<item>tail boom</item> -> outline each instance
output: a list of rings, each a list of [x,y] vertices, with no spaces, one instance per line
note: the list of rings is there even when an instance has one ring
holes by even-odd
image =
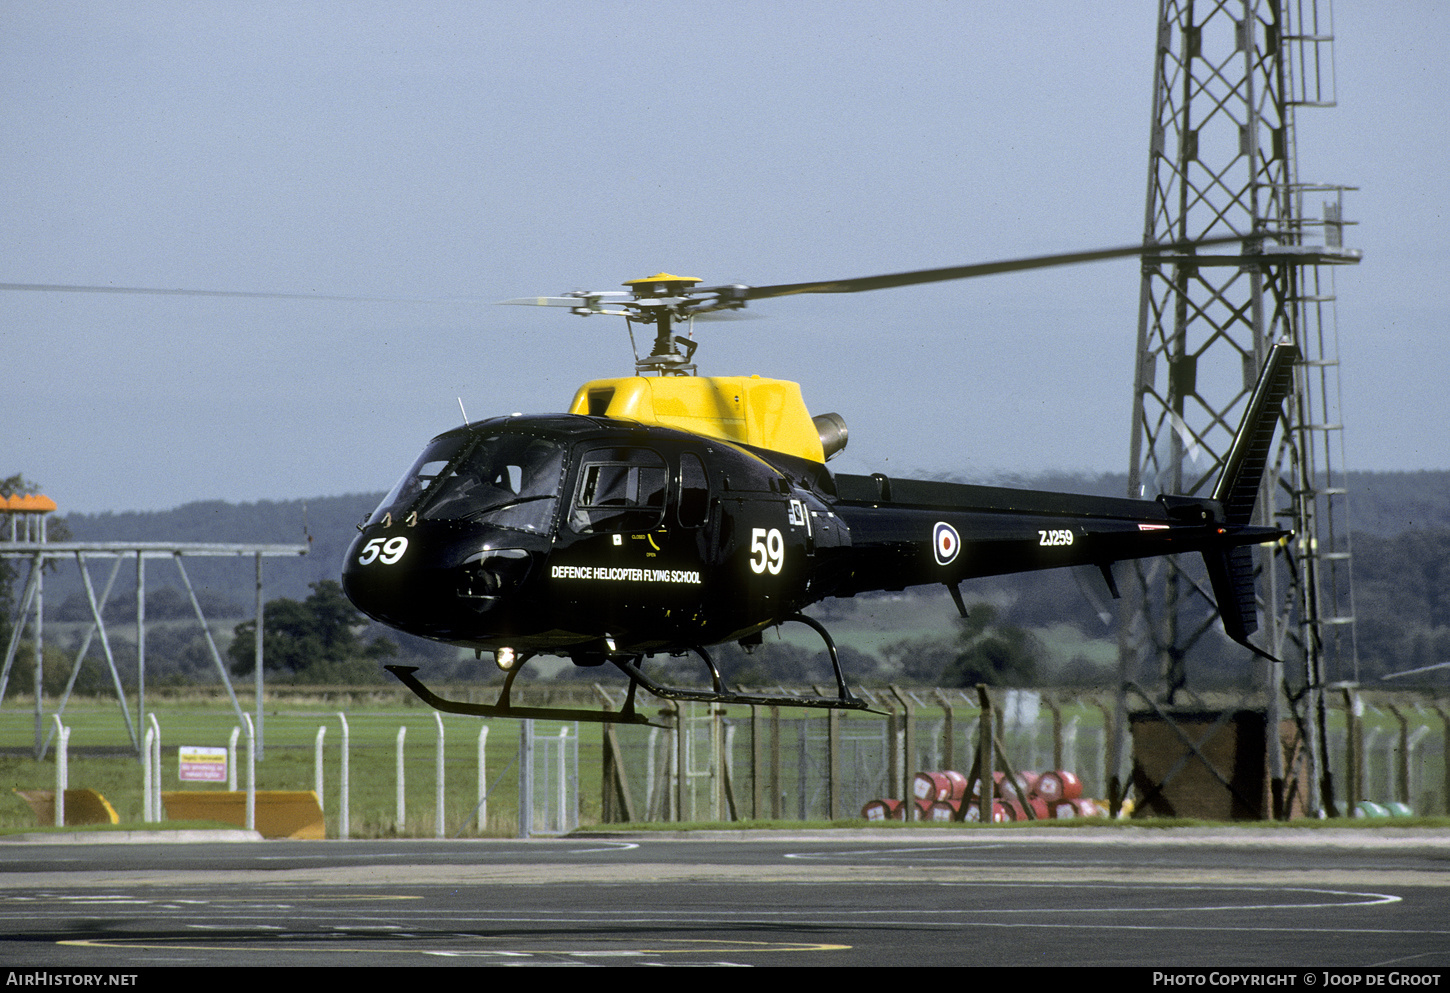
[[[1258,655],[1266,655],[1247,640],[1258,627],[1252,545],[1278,542],[1291,533],[1277,526],[1250,524],[1299,352],[1292,344],[1282,343],[1272,348],[1210,497],[1161,496],[1156,501],[1016,490],[940,482],[837,475],[834,509],[846,527],[850,566],[837,571],[822,595],[850,596],[863,592],[942,582],[952,591],[965,579],[1086,564],[1099,567],[1116,597],[1110,566],[1117,561],[1190,553],[1203,554],[1226,634]]]

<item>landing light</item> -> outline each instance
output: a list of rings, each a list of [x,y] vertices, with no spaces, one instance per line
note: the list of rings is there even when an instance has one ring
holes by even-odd
[[[495,663],[501,671],[507,672],[511,670],[516,663],[516,655],[515,650],[509,647],[502,647],[494,650],[494,655]]]

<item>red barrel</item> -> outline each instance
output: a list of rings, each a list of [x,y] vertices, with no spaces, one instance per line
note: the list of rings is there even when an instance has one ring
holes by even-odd
[[[1051,816],[1056,819],[1068,819],[1106,816],[1106,811],[1101,808],[1097,802],[1091,799],[1077,798],[1071,798],[1058,801],[1051,808]]]
[[[1035,789],[1036,794],[1051,803],[1061,800],[1079,799],[1082,795],[1082,783],[1075,774],[1067,770],[1054,770],[1043,774],[1038,778]]]
[[[901,811],[902,801],[894,799],[876,799],[867,802],[862,809],[862,817],[869,821],[902,820]]]
[[[914,797],[918,800],[932,801],[946,799],[950,790],[950,781],[944,772],[937,772],[919,771],[914,776],[912,788]]]
[[[965,796],[967,779],[962,773],[952,770],[920,771],[914,775],[912,790],[915,798],[921,800],[937,800],[941,801],[960,800]]]
[[[1031,810],[1031,817],[1023,804],[1014,799],[1000,801],[1011,821],[1018,822],[1033,820],[1047,820],[1050,816],[1050,811],[1046,802],[1035,796],[1028,799],[1027,804]]]
[[[960,801],[950,800],[939,800],[931,802],[929,809],[924,812],[923,820],[935,822],[949,822],[957,820],[960,812]]]
[[[993,823],[999,823],[1010,822],[1013,818],[1006,802],[1001,800],[993,800],[991,811],[991,819]],[[979,803],[975,801],[963,807],[963,821],[976,822],[980,821],[980,812]]]
[[[967,776],[955,770],[945,770],[944,774],[950,783],[950,793],[943,799],[960,801],[966,796]]]

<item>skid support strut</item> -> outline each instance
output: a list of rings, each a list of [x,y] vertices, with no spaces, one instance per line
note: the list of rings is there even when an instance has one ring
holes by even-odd
[[[838,691],[836,696],[811,696],[775,695],[733,691],[728,688],[707,650],[702,645],[690,649],[702,659],[711,674],[712,688],[708,690],[685,689],[661,685],[641,670],[639,656],[610,657],[609,661],[629,677],[630,683],[624,706],[618,711],[605,711],[513,706],[509,699],[514,679],[528,657],[523,657],[509,671],[496,703],[489,705],[447,700],[434,693],[413,675],[418,667],[390,665],[384,667],[428,705],[439,711],[471,716],[575,721],[595,723],[649,725],[663,728],[635,710],[636,691],[641,687],[664,700],[732,705],[777,706],[866,711],[869,703],[854,696],[846,685],[835,644],[824,627],[812,618],[797,613],[781,620],[805,623],[820,635],[828,650]]]

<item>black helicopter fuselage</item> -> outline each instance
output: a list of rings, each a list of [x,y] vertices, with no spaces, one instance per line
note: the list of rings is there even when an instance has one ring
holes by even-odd
[[[1238,548],[1279,537],[1284,531],[1226,520],[1220,503],[1204,498],[1117,499],[831,473],[822,463],[663,427],[581,414],[501,417],[441,434],[366,522],[348,552],[342,575],[345,592],[363,613],[404,632],[476,649],[566,656],[585,666],[616,658],[679,653],[755,635],[822,599],[940,582],[952,590],[972,577],[1086,564],[1102,567],[1111,587],[1111,563],[1144,556]]]
[[[668,429],[576,415],[495,418],[436,437],[412,471],[368,520],[349,552],[342,576],[347,595],[366,614],[403,631],[468,647],[566,655],[585,663],[606,655],[678,651],[747,635],[814,600],[803,536],[782,527],[789,486],[780,470],[737,446]],[[751,571],[750,535],[756,530],[779,535],[762,553],[764,571]],[[739,572],[771,581],[736,582]]]

